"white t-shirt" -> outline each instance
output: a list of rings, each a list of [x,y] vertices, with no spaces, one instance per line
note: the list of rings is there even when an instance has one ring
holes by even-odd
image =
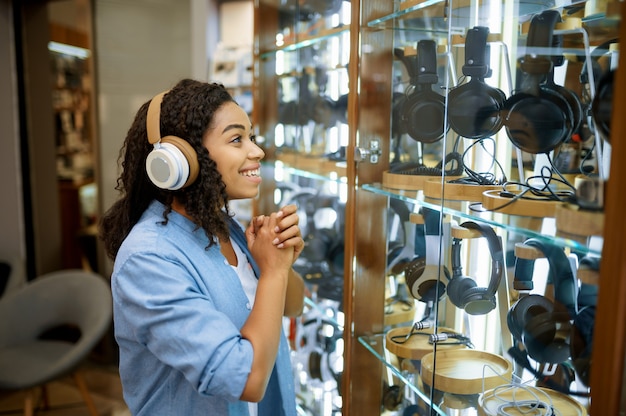
[[[234,241],[232,245],[237,258],[237,266],[230,266],[235,270],[239,277],[251,307],[254,305],[255,297],[258,281],[250,264],[246,256],[238,245]],[[258,403],[249,402],[249,410],[250,416],[258,416]]]

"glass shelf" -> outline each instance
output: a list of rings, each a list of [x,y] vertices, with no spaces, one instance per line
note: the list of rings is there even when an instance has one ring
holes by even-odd
[[[331,38],[339,36],[344,33],[348,33],[350,29],[350,25],[348,24],[334,28],[322,30],[316,35],[304,35],[294,42],[286,43],[271,50],[263,51],[260,55],[260,59],[266,59],[276,54],[277,52],[282,51],[288,52],[295,51],[318,44]]]
[[[582,253],[586,253],[600,256],[602,251],[602,242],[600,236],[585,236],[569,235],[556,229],[554,217],[533,217],[499,213],[495,211],[480,211],[482,205],[473,202],[444,200],[425,197],[423,191],[397,190],[384,187],[379,183],[361,185],[360,189],[436,210],[441,210],[447,214],[469,220],[474,220],[530,238],[536,238],[545,242],[558,245]],[[297,176],[312,179],[345,184],[347,183],[345,168],[345,162],[332,162],[325,159],[323,164],[311,158],[301,157],[300,161],[305,160],[312,165],[305,168],[300,168],[279,160],[273,163],[274,169]],[[293,164],[299,163],[294,159]]]
[[[289,163],[282,160],[277,160],[273,162],[267,162],[277,171],[311,179],[334,182],[344,184],[348,183],[345,170],[346,163],[341,161],[332,161],[322,158],[317,158],[305,156],[301,156],[289,154],[289,156],[285,155],[278,156],[289,160]],[[306,167],[295,167],[294,164],[306,165]]]
[[[444,213],[470,220],[477,220],[483,223],[531,238],[536,238],[554,244],[585,253],[600,255],[602,247],[596,247],[594,238],[601,238],[598,236],[569,236],[557,231],[555,225],[555,219],[551,217],[540,218],[506,214],[490,211],[474,211],[481,208],[481,204],[464,201],[453,201],[430,198],[425,197],[422,191],[397,190],[384,187],[378,183],[361,185],[362,189],[375,193],[398,199],[421,206],[443,211]]]
[[[398,378],[403,383],[408,387],[435,412],[439,415],[445,416],[447,413],[438,406],[432,403],[432,399],[423,391],[419,389],[408,379],[404,373],[388,362],[383,356],[385,338],[384,334],[375,334],[377,335],[363,336],[358,337],[358,341],[362,345],[392,372],[394,376]]]
[[[372,28],[383,29],[411,30],[423,32],[448,32],[447,16],[450,9],[451,24],[452,28],[459,26],[459,22],[468,22],[469,8],[465,1],[433,0],[407,0],[400,3],[394,12],[388,15],[382,16],[367,22],[367,26]],[[542,10],[570,7],[585,2],[566,0],[516,0],[513,8],[519,11],[517,15],[521,17],[528,16],[544,11]],[[484,8],[484,12],[479,11],[478,16],[487,21],[490,17],[489,9],[493,2],[486,0],[481,2],[480,10]],[[424,19],[431,24],[439,22],[438,28],[428,28],[429,25],[413,24],[415,20]],[[407,28],[407,24],[413,28]]]

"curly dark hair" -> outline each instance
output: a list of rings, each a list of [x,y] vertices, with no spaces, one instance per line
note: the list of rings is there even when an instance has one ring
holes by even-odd
[[[147,174],[145,165],[147,156],[154,146],[148,142],[146,124],[149,101],[140,107],[128,132],[118,158],[123,170],[117,180],[116,190],[120,191],[120,197],[101,219],[99,235],[104,243],[107,255],[114,260],[122,243],[150,203],[156,198],[168,208],[162,213],[166,224],[175,197],[185,208],[187,213],[197,225],[204,230],[212,246],[216,236],[228,237],[228,228],[224,212],[228,212],[228,199],[222,178],[203,143],[204,134],[211,128],[216,111],[227,102],[235,102],[223,85],[215,83],[207,83],[184,78],[164,95],[161,106],[160,121],[161,137],[172,135],[186,139],[197,153],[199,167],[199,177],[190,185],[176,191],[160,189],[151,182]]]

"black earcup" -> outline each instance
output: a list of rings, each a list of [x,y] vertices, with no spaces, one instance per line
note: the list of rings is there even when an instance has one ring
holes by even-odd
[[[463,309],[470,315],[478,315],[487,314],[496,307],[496,300],[494,295],[485,287],[474,287],[466,290],[466,291],[463,295],[462,302],[464,305]]]
[[[488,137],[497,133],[503,127],[504,117],[502,111],[506,97],[502,91],[492,87],[477,79],[473,78],[470,82],[463,84],[449,92],[449,111],[448,115],[451,128],[460,136],[471,139],[479,139]]]
[[[586,386],[590,386],[590,378],[593,337],[595,321],[598,292],[598,285],[586,283],[580,278],[581,283],[579,289],[577,297],[578,311],[572,322],[572,328],[570,336],[570,356],[572,364],[576,373],[580,379]],[[578,273],[582,271],[589,270],[599,272],[600,268],[600,258],[595,256],[586,255],[579,260]]]
[[[582,103],[580,99],[576,93],[566,87],[555,84],[552,87],[564,98],[567,103],[570,110],[571,117],[571,132],[573,133],[577,132],[580,128],[582,124],[584,117],[584,112]]]
[[[476,282],[472,278],[464,276],[456,276],[458,277],[453,277],[448,285],[447,291],[448,293],[448,297],[453,304],[460,309],[464,309],[465,306],[464,301],[464,293],[469,290],[477,287]]]
[[[332,229],[324,228],[316,229],[305,237],[305,246],[302,253],[307,259],[313,262],[321,262],[327,259],[330,253],[330,249],[333,245],[336,239],[336,235]]]
[[[507,314],[507,324],[510,331],[516,341],[522,341],[523,334],[525,323],[529,317],[544,313],[553,311],[553,304],[546,298],[537,294],[530,294],[519,299],[509,310]]]
[[[403,391],[400,386],[394,384],[390,386],[385,383],[383,387],[383,407],[387,410],[391,411],[395,410],[402,404],[404,397]]]
[[[600,77],[594,98],[591,105],[591,113],[596,132],[600,135],[600,137],[610,143],[610,129],[612,110],[613,94],[614,72],[616,72],[612,70],[607,72]]]
[[[505,125],[507,134],[512,143],[521,150],[532,154],[549,153],[565,140],[571,134],[571,129],[568,123],[568,105],[562,96],[556,94],[554,90],[540,88],[538,94],[520,93],[516,94],[505,103],[506,113]]]
[[[451,252],[451,262],[453,273],[453,277],[448,285],[448,296],[451,302],[457,307],[464,310],[471,315],[479,315],[486,314],[496,308],[496,294],[502,277],[504,266],[504,262],[501,239],[490,226],[480,223],[476,223],[472,221],[466,221],[460,226],[470,229],[478,230],[487,241],[491,259],[491,273],[488,285],[485,287],[479,287],[474,279],[466,276],[462,276],[461,255],[461,239],[454,237]]]
[[[407,57],[397,52],[396,53],[403,61],[407,67],[411,80],[412,92],[408,94],[402,108],[400,123],[410,137],[417,141],[425,143],[432,143],[441,139],[449,127],[446,118],[445,100],[443,96],[432,90],[438,81],[437,68],[437,46],[435,41],[431,39],[419,40],[417,47],[417,59]]]
[[[415,92],[408,97],[404,105],[402,115],[402,123],[405,125],[407,134],[415,140],[424,143],[433,143],[438,141],[443,137],[445,125],[447,125],[445,115],[445,105],[444,98],[440,95],[429,89]]]
[[[596,306],[589,306],[580,310],[573,322],[572,326],[572,330],[570,338],[570,353],[572,364],[576,373],[580,379],[586,386],[590,386],[590,381],[592,350],[593,333],[595,318]]]
[[[527,319],[524,328],[522,335],[522,339],[529,355],[537,361],[543,363],[562,363],[568,360],[570,356],[569,335],[570,330],[569,315],[566,311],[559,312],[553,311],[538,314]]]
[[[547,10],[534,16],[531,21],[528,33],[527,46],[528,51],[520,65],[523,72],[523,79],[521,91],[510,97],[504,104],[506,115],[504,123],[508,137],[515,146],[524,151],[535,154],[548,153],[572,135],[574,114],[567,99],[560,93],[560,89],[554,87],[553,69],[554,65],[554,57],[541,54],[533,49],[538,48],[545,50],[553,48],[555,40],[553,33],[556,23],[562,20],[559,12],[555,10]]]
[[[483,80],[491,75],[490,64],[490,46],[486,43],[490,28],[482,26],[475,26],[467,31],[465,46],[465,63],[462,69],[463,75],[471,77],[470,81],[451,90],[448,97],[448,116],[451,128],[462,137],[473,139],[482,139],[493,135],[501,129],[504,117],[502,111],[506,96],[502,91],[486,84]]]
[[[517,301],[509,311],[507,315],[507,323],[513,337],[518,341],[522,342],[529,356],[540,363],[561,363],[567,361],[570,355],[569,336],[570,327],[569,314],[566,310],[560,310],[548,299],[540,295],[532,294],[524,297]]]

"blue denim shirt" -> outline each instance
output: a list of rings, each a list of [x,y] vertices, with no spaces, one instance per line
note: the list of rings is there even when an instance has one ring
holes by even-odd
[[[250,312],[251,308],[238,276],[221,253],[217,244],[207,250],[208,240],[203,230],[181,215],[171,211],[168,224],[163,224],[164,205],[154,200],[123,243],[116,257],[112,279],[115,337],[120,349],[120,373],[125,401],[134,416],[193,415],[248,415],[248,404],[239,400],[251,369],[253,354],[252,344],[242,337],[240,331]],[[264,398],[259,404],[259,416],[292,416],[296,414],[294,386],[287,342],[283,333],[275,366]],[[242,227],[233,220],[231,224],[231,237],[245,252],[258,277],[258,270],[248,250]]]

